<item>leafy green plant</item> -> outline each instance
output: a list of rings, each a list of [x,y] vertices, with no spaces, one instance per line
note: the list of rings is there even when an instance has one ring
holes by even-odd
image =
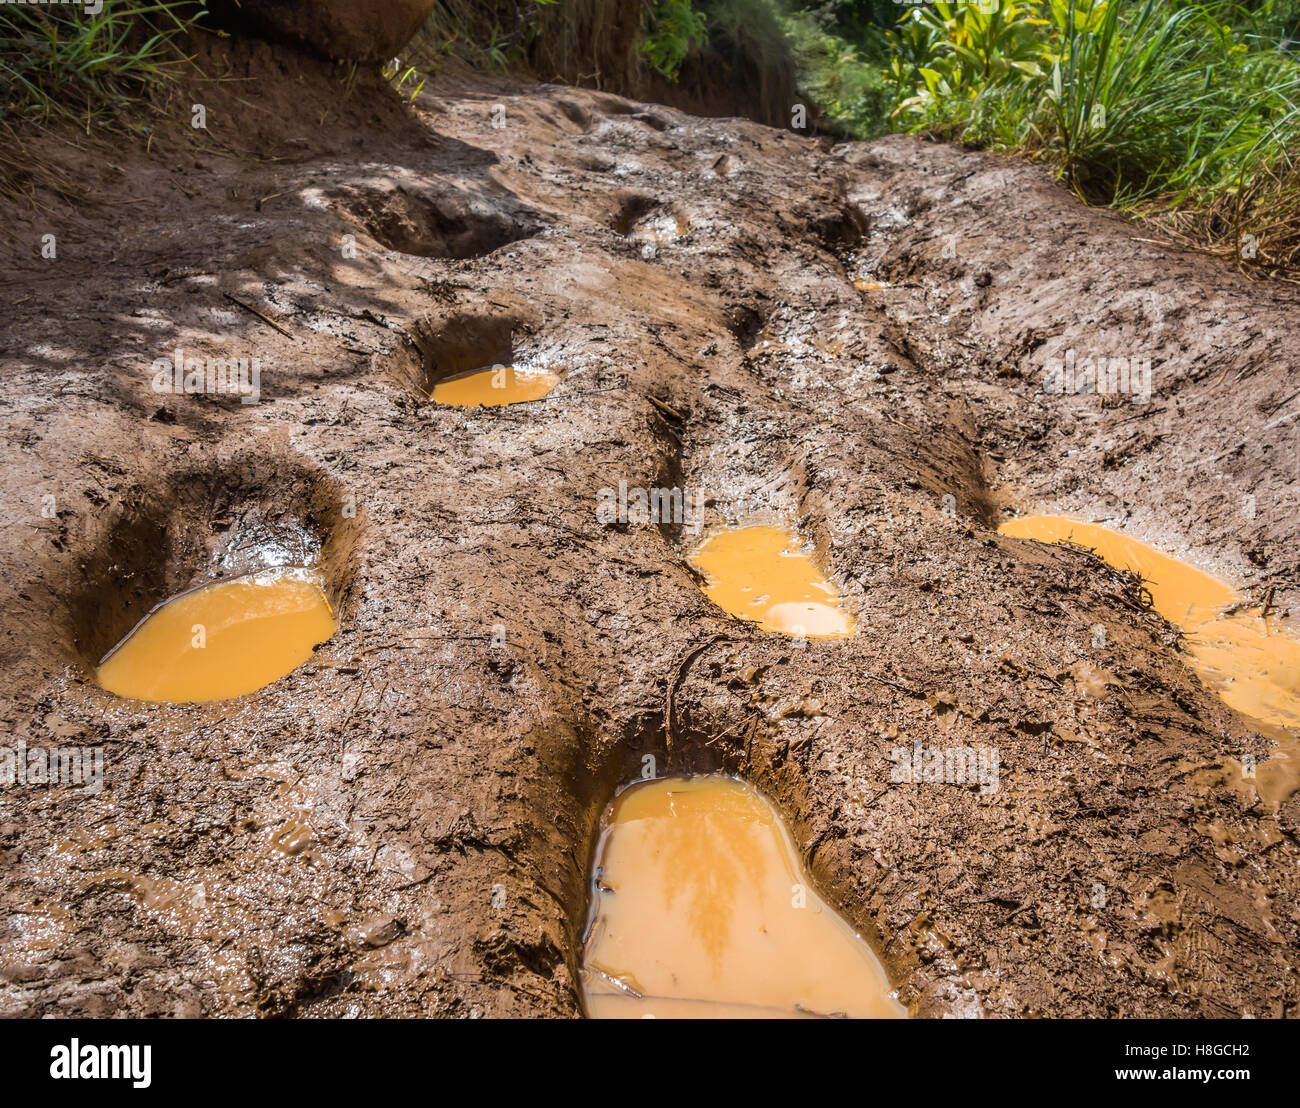
[[[1203,7],[1173,8],[1159,0],[1124,6],[1117,0],[1050,0],[1054,53],[1043,99],[1051,114],[1052,148],[1080,185],[1099,187],[1121,202],[1139,200],[1161,191],[1223,188],[1263,157],[1266,161],[1296,140],[1295,93],[1300,90],[1300,67],[1280,52],[1251,48]]]
[[[1266,164],[1297,141],[1296,93],[1300,92],[1300,64],[1269,45],[1244,41],[1203,7],[1158,0],[1045,0],[1036,6],[1011,0],[983,0],[979,3],[938,3],[910,14],[898,27],[892,73],[900,89],[899,115],[911,115],[914,126],[960,136],[966,140],[1027,150],[1056,159],[1079,189],[1111,202],[1132,203],[1175,190],[1221,190],[1253,166]]]
[[[983,0],[973,3],[939,1],[913,10],[903,19],[898,38],[900,49],[891,66],[899,85],[920,84],[915,93],[901,102],[898,111],[924,114],[945,101],[974,98],[987,88],[1005,81],[1041,77],[1045,43],[1040,28],[1046,24],[1033,5],[1007,0]]]
[[[707,40],[707,23],[705,17],[694,10],[690,0],[658,0],[650,16],[648,32],[642,46],[644,55],[654,69],[669,80],[675,80],[686,57],[692,47]]]
[[[833,14],[832,8],[814,13],[798,12],[786,19],[785,31],[798,68],[800,93],[820,108],[823,117],[822,126],[829,131],[847,138],[863,139],[877,136],[889,129],[889,117],[897,102],[885,63],[887,52],[883,30],[868,30],[863,33],[868,36],[860,45],[854,44],[825,28],[831,20],[815,16]]]

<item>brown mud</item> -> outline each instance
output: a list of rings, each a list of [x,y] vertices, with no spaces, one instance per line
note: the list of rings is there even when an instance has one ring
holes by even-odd
[[[903,138],[837,147],[736,119],[707,120],[573,88],[446,81],[425,91],[409,114],[361,80],[345,100],[329,69],[268,48],[235,47],[191,93],[207,105],[210,132],[171,132],[108,153],[50,146],[86,197],[78,209],[6,203],[3,223],[18,260],[6,268],[0,605],[5,742],[105,749],[104,791],[28,785],[0,790],[0,1011],[9,1015],[575,1015],[590,860],[604,806],[653,759],[656,773],[733,772],[775,800],[825,898],[874,944],[903,1004],[916,1016],[1285,1016],[1300,1005],[1300,799],[1265,805],[1230,768],[1274,746],[1195,677],[1175,630],[1152,611],[1136,582],[1083,551],[997,535],[1004,507],[1107,519],[1198,564],[1283,616],[1297,600],[1297,290],[1245,278],[1081,204],[1039,168]],[[158,602],[193,586],[271,564],[315,566],[338,610],[340,631],[289,677],[238,700],[184,706],[120,700],[94,685],[93,664]],[[601,488],[703,488],[706,528],[782,519],[815,546],[855,625],[852,638],[793,640],[728,616],[709,602],[685,560],[696,540],[673,521],[603,525],[595,513]],[[1152,403],[1042,393],[1042,359],[1064,346],[1152,358]],[[498,408],[442,407],[427,398],[439,379],[520,359],[565,367],[546,399]],[[261,399],[155,393],[155,360],[259,357]],[[896,782],[894,753],[914,746],[997,750],[998,786]]]

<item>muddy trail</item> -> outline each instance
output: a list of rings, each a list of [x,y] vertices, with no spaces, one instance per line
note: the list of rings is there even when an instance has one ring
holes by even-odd
[[[599,816],[618,788],[643,776],[728,771],[773,798],[822,893],[872,944],[913,1016],[1293,1016],[1300,1001],[1300,799],[1265,800],[1234,767],[1281,751],[1205,686],[1137,581],[1082,550],[998,535],[1009,511],[1049,511],[1108,521],[1222,576],[1285,624],[1297,597],[1297,289],[1256,282],[1080,203],[1042,168],[904,138],[837,146],[735,119],[708,120],[577,88],[444,80],[407,109],[363,83],[345,100],[325,69],[260,48],[232,48],[223,79],[196,86],[210,130],[68,159],[87,195],[81,207],[7,205],[4,223],[18,251],[5,290],[0,662],[11,745],[104,748],[104,790],[0,790],[0,1011],[7,1015],[573,1016]],[[286,564],[315,566],[334,599],[340,630],[289,676],[243,698],[187,705],[119,699],[93,680],[100,658],[160,601],[215,578]],[[688,561],[702,534],[753,522],[780,522],[811,543],[854,620],[852,637],[792,639],[729,616],[707,599]],[[1043,361],[1072,350],[1151,359],[1151,399],[1044,394]],[[544,398],[496,409],[436,405],[429,390],[465,369],[543,364],[560,379]],[[157,361],[182,357],[261,359],[259,399],[157,391]],[[998,786],[894,781],[895,750],[996,749]],[[602,519],[597,507],[622,488],[702,490],[703,519]]]

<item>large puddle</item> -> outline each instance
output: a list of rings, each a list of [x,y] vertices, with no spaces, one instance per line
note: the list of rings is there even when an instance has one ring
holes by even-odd
[[[179,595],[155,609],[103,659],[96,674],[100,686],[122,697],[158,702],[199,702],[230,698],[253,692],[287,675],[309,658],[318,644],[332,637],[339,625],[317,575],[308,569],[292,568],[271,570],[204,586]]]
[[[1262,610],[1241,608],[1242,598],[1227,584],[1152,547],[1101,526],[1053,516],[1034,516],[1006,521],[999,530],[1004,534],[1055,543],[1068,541],[1093,550],[1110,565],[1133,572],[1142,579],[1157,612],[1184,631],[1193,666],[1202,680],[1233,708],[1265,726],[1261,729],[1279,742],[1279,753],[1258,769],[1258,790],[1267,802],[1279,803],[1300,785],[1300,743],[1283,729],[1300,730],[1300,634],[1277,626]]]
[[[905,1016],[871,947],[816,893],[802,867],[793,841],[773,806],[749,785],[727,776],[661,779],[632,786],[620,794],[605,813],[595,866],[592,918],[585,946],[582,985],[587,1014],[593,1018],[783,1018],[839,1015],[896,1018]]]
[[[803,552],[798,536],[782,528],[760,525],[718,532],[709,538],[690,556],[690,562],[705,578],[705,593],[722,609],[769,630],[789,635],[827,638],[851,636],[853,624],[835,587],[824,578],[811,556]]]
[[[559,376],[547,369],[500,365],[490,368],[476,370],[440,381],[433,388],[431,397],[436,403],[466,407],[489,406],[502,406],[545,398],[559,382]]]

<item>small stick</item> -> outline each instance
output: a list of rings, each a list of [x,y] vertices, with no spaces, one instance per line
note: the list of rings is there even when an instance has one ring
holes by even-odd
[[[687,652],[678,666],[673,680],[667,685],[665,693],[665,727],[666,749],[670,764],[673,753],[673,705],[675,692],[695,658],[709,648],[721,642],[733,643],[737,640],[721,634],[716,634],[707,640],[696,644]]]
[[[292,338],[296,337],[291,332],[255,308],[227,292],[223,294],[228,300],[252,314],[287,337]]]
[[[681,414],[665,403],[661,401],[652,395],[647,394],[647,398],[654,406],[667,415],[681,422],[685,422],[684,418]]]

